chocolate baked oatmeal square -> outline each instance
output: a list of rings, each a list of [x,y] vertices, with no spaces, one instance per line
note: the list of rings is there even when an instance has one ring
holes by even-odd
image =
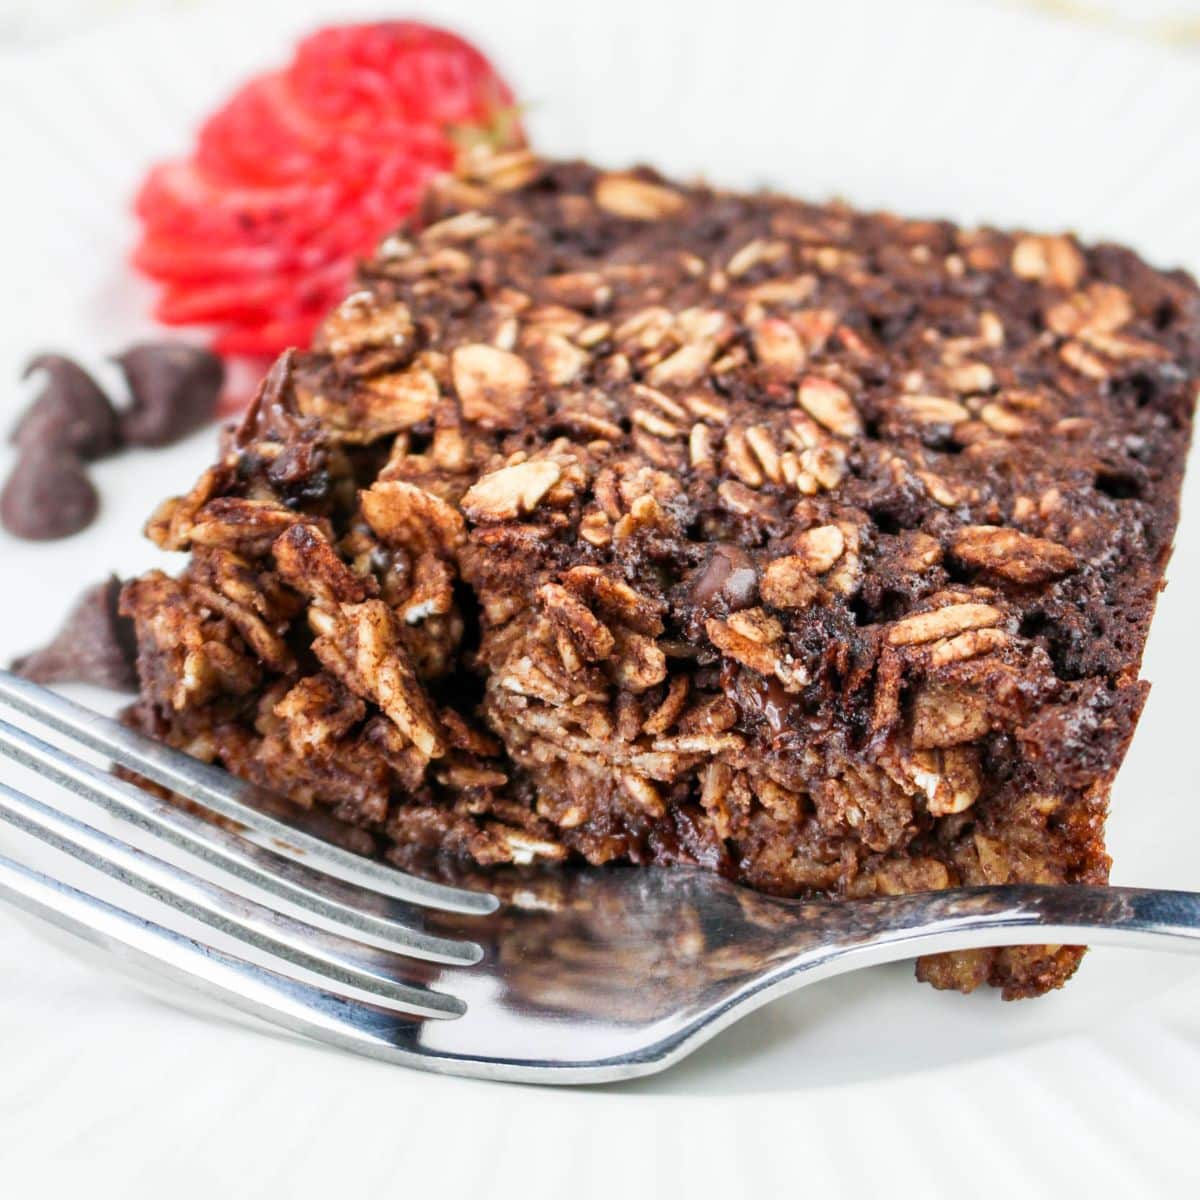
[[[1109,870],[1102,836],[1110,788],[1147,694],[1138,667],[1172,541],[1200,366],[1200,304],[1188,275],[1151,269],[1129,250],[1062,237],[1007,233],[673,183],[646,169],[618,173],[516,153],[478,158],[431,190],[417,219],[385,241],[308,352],[281,357],[218,461],[188,495],[161,506],[148,530],[162,548],[191,553],[178,578],[156,571],[126,586],[122,610],[137,623],[141,696],[129,719],[169,743],[370,832],[397,865],[439,854],[489,863],[544,861],[699,865],[771,894],[851,897],[1002,882],[1103,883]],[[920,961],[919,976],[943,988],[994,984],[1015,998],[1061,985],[1082,956],[1080,947],[1021,947],[940,955]]]

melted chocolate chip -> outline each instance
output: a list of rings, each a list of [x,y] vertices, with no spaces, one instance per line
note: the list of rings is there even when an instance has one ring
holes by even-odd
[[[787,725],[791,714],[798,711],[798,704],[794,696],[789,695],[780,682],[775,677],[758,681],[757,688],[748,690],[748,695],[752,696],[759,711],[775,735],[782,733]]]
[[[78,458],[62,449],[29,446],[18,461],[0,494],[0,523],[15,536],[31,540],[49,540],[65,537],[80,531],[94,519],[99,507],[98,495]]]
[[[118,415],[106,394],[86,371],[71,359],[57,354],[41,354],[31,359],[24,372],[24,378],[40,371],[46,377],[43,389],[13,430],[10,440],[21,448],[59,448],[73,453],[83,460],[91,460],[113,452],[120,446],[121,438]]]
[[[146,343],[132,347],[116,358],[124,374],[131,393],[131,407],[122,415],[121,426],[126,440],[132,444],[147,446],[163,446],[176,441],[210,421],[214,417],[224,377],[224,368],[220,357],[205,349],[177,343]]]
[[[288,441],[301,431],[305,424],[296,407],[292,384],[296,352],[290,348],[278,357],[264,377],[252,401],[232,436],[232,445],[239,450],[261,440]]]
[[[114,575],[82,594],[67,616],[62,627],[49,644],[13,661],[12,670],[37,683],[83,682],[119,691],[135,691],[137,686],[135,666],[136,646],[133,621],[117,614],[121,582]]]
[[[705,607],[714,607],[719,601],[730,613],[752,606],[757,595],[758,579],[753,560],[746,550],[734,543],[723,543],[716,546],[707,562],[698,572],[691,585],[691,597],[696,604]]]

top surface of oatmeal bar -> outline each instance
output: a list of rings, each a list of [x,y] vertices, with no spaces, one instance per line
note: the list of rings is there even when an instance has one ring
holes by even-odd
[[[1021,618],[1021,635],[1040,638],[1060,678],[1112,677],[1136,667],[1174,528],[1200,355],[1200,308],[1194,283],[1182,272],[1157,273],[1123,247],[1083,247],[1070,236],[1012,235],[762,195],[745,196],[668,184],[650,170],[606,173],[579,163],[546,164],[513,154],[430,193],[417,233],[389,238],[361,274],[361,288],[330,319],[300,377],[300,404],[355,442],[415,428],[429,447],[392,471],[437,481],[475,528],[524,526],[654,592],[675,630],[697,636],[754,600],[814,646],[867,626],[889,625],[884,646],[918,644],[937,633],[930,621],[897,624],[945,587],[988,588]],[[718,541],[756,550],[757,594],[739,597],[736,555],[694,573]],[[588,478],[554,456],[587,447]],[[978,613],[959,612],[960,634],[994,626]],[[543,560],[526,559],[530,581],[543,582]]]
[[[486,159],[434,188],[413,224],[386,240],[307,354],[280,360],[218,466],[150,522],[159,544],[193,553],[180,580],[152,575],[126,589],[125,609],[139,620],[144,725],[304,802],[327,801],[341,817],[386,834],[399,861],[408,846],[451,848],[487,862],[581,855],[591,861],[699,862],[771,891],[858,894],[1012,880],[1101,882],[1108,872],[1101,835],[1108,791],[1146,694],[1137,670],[1171,542],[1200,366],[1200,302],[1188,275],[1154,271],[1129,250],[1057,236],[1017,235],[669,183],[650,171],[612,172],[518,154]],[[986,977],[1016,995],[1045,989],[1069,974],[1077,949],[962,955],[935,980],[965,988]]]

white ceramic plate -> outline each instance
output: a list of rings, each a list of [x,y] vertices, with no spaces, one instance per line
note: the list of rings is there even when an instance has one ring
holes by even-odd
[[[908,968],[885,969],[827,984],[757,1014],[672,1075],[629,1087],[565,1096],[417,1076],[165,1007],[3,916],[1,920],[0,1161],[110,1164],[145,1186],[165,1180],[172,1155],[196,1123],[221,1147],[195,1174],[169,1183],[205,1195],[225,1155],[249,1195],[328,1180],[359,1187],[433,1179],[441,1156],[453,1166],[442,1195],[606,1195],[619,1165],[622,1190],[822,1188],[835,1194],[923,1186],[925,1193],[1019,1185],[1035,1196],[1072,1177],[1041,1132],[1053,1123],[1090,1179],[1124,1182],[1132,1194],[1163,1194],[1196,1170],[1169,1149],[1200,1108],[1184,1072],[1200,1060],[1196,961],[1104,952],[1091,955],[1067,990],[1031,1004],[1004,1005],[991,993],[965,998],[914,986]],[[490,51],[528,102],[531,134],[544,150],[622,163],[637,159],[742,187],[761,183],[911,212],[1061,229],[1130,242],[1156,262],[1200,267],[1200,222],[1194,136],[1200,89],[1195,59],[996,4],[925,0],[777,6],[766,3],[542,5],[531,0],[470,4],[432,5],[426,15],[457,26]],[[0,379],[11,382],[31,349],[62,348],[103,369],[103,355],[147,331],[147,292],[123,265],[133,235],[127,200],[146,163],[185,146],[193,122],[248,70],[283,58],[294,35],[340,6],[270,0],[135,22],[0,62],[0,140],[9,169],[1,199],[6,237]],[[1109,839],[1117,882],[1200,888],[1192,850],[1200,830],[1191,697],[1199,655],[1193,615],[1200,600],[1200,478],[1191,478],[1177,549],[1143,669],[1156,686],[1115,792]],[[155,501],[188,485],[213,454],[209,431],[169,451],[125,455],[95,468],[105,510],[93,530],[66,543],[32,547],[0,534],[0,658],[42,640],[84,583],[163,561],[137,532]],[[0,421],[9,422],[27,393],[9,383],[0,394]],[[1098,1089],[1122,1093],[1127,1121],[1100,1102]],[[139,1159],[130,1169],[126,1123],[137,1122]],[[465,1119],[473,1128],[470,1152],[457,1150]],[[71,1136],[83,1136],[84,1158],[67,1151]],[[980,1176],[977,1153],[996,1166]]]

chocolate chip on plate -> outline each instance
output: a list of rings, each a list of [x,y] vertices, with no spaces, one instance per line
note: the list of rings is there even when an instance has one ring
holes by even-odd
[[[172,443],[205,424],[214,417],[224,378],[224,365],[219,357],[205,349],[179,343],[143,343],[131,347],[115,359],[124,373],[131,395],[131,406],[121,417],[121,429],[128,443],[146,446],[162,446]]]
[[[12,432],[10,440],[19,447],[58,447],[72,452],[85,461],[98,458],[115,451],[121,444],[121,436],[117,412],[105,393],[88,373],[73,360],[59,354],[47,353],[33,357],[25,369],[24,378],[40,371],[45,377],[44,387]]]
[[[0,523],[15,536],[32,540],[48,540],[65,537],[82,530],[94,519],[99,507],[98,495],[78,458],[68,451],[54,446],[27,445],[0,493]]]
[[[71,609],[58,633],[46,646],[14,660],[11,665],[14,671],[37,683],[84,682],[118,691],[135,691],[138,685],[135,666],[136,644],[133,620],[119,615],[117,607],[122,583],[115,575],[86,590]]]

